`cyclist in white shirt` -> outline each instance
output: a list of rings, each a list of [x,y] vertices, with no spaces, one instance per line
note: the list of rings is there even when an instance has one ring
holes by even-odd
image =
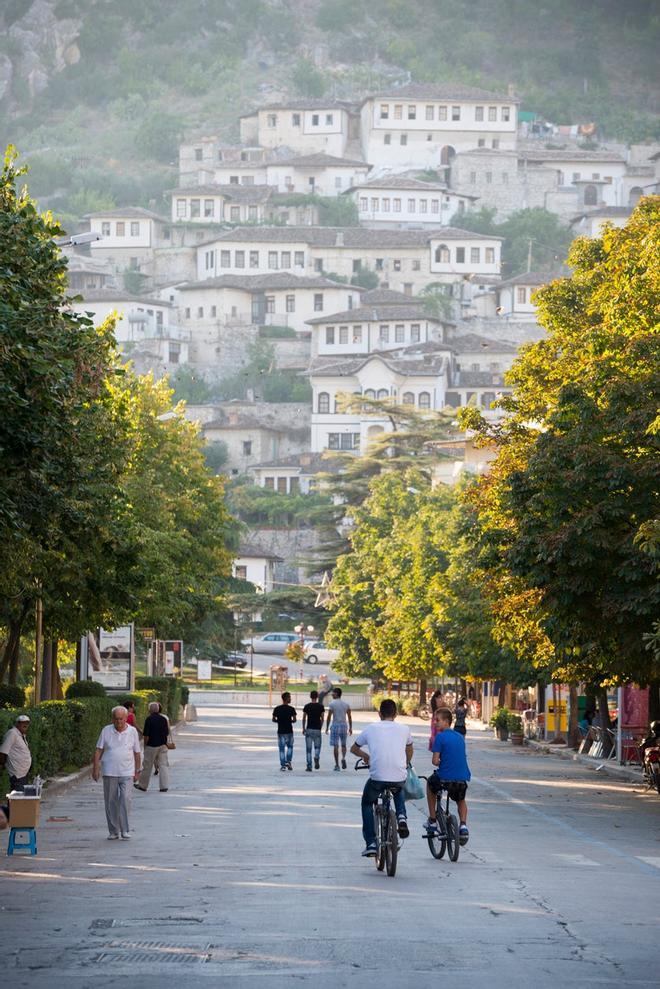
[[[381,792],[387,787],[392,787],[397,818],[399,837],[408,837],[409,833],[403,789],[407,773],[407,765],[412,761],[413,747],[412,735],[408,726],[394,723],[397,712],[396,702],[385,698],[379,707],[380,721],[371,724],[358,735],[351,748],[351,753],[363,759],[369,766],[369,779],[364,788],[361,804],[362,811],[363,835],[366,847],[362,853],[363,857],[374,857],[377,852],[373,810],[373,806]],[[368,753],[361,747],[367,745]]]

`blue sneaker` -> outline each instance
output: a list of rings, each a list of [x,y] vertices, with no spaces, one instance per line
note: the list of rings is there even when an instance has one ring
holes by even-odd
[[[467,844],[469,839],[469,831],[467,825],[461,824],[459,827],[459,843],[462,847]]]
[[[374,842],[367,845],[361,853],[362,857],[376,857],[377,853],[377,847],[375,842]]]

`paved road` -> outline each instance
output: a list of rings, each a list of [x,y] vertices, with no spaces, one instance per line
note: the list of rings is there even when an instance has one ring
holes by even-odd
[[[363,775],[333,772],[325,749],[320,773],[304,773],[298,737],[293,773],[279,774],[272,725],[262,708],[207,708],[179,737],[170,793],[134,794],[132,842],[106,842],[100,786],[86,781],[44,805],[46,822],[40,829],[38,858],[0,858],[0,954],[5,960],[2,982],[12,989],[123,987],[191,989],[198,986],[339,989],[426,987],[442,982],[494,989],[523,986],[658,987],[659,980],[657,939],[660,921],[660,799],[634,786],[598,776],[588,769],[498,743],[486,733],[470,732],[469,746],[475,779],[470,790],[472,839],[456,864],[433,861],[421,837],[422,807],[416,803],[410,810],[412,834],[403,847],[397,877],[390,880],[361,858],[358,795]],[[426,769],[425,727],[419,721],[418,771]]]

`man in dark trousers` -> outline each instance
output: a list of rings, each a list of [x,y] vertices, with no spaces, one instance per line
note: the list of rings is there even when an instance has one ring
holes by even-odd
[[[280,762],[280,771],[284,772],[292,769],[293,743],[294,745],[293,725],[297,719],[296,710],[290,705],[291,695],[285,691],[281,696],[283,703],[274,708],[271,720],[279,725],[277,731]]]
[[[159,713],[159,705],[156,701],[149,704],[149,714],[145,721],[143,732],[144,742],[144,756],[142,770],[138,781],[134,784],[136,788],[143,791],[147,790],[156,758],[158,758],[160,792],[166,792],[169,787],[169,769],[167,744],[169,733],[169,723],[166,717]]]
[[[312,772],[312,750],[314,750],[314,766],[317,771],[320,767],[320,755],[322,740],[322,731],[324,715],[324,706],[319,700],[319,696],[317,690],[311,690],[310,695],[310,701],[303,709],[303,715],[302,732],[305,737],[306,751],[306,772]]]

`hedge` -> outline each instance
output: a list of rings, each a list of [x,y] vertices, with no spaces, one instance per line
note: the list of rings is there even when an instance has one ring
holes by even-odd
[[[141,691],[150,690],[158,693],[158,699],[162,705],[163,710],[168,716],[172,723],[176,723],[179,719],[181,706],[188,701],[188,688],[176,677],[150,677],[146,676],[136,678],[136,687]]]
[[[23,688],[16,685],[0,684],[0,708],[21,707],[25,704],[25,692]]]
[[[69,684],[66,690],[66,699],[75,699],[83,697],[106,697],[107,693],[105,688],[102,684],[92,680],[78,680]]]

